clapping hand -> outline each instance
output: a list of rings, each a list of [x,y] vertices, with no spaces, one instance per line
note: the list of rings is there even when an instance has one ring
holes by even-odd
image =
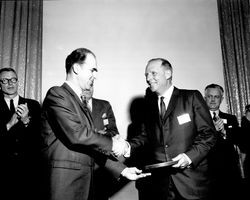
[[[140,170],[135,167],[128,168],[128,167],[124,169],[121,174],[123,176],[130,180],[135,180],[146,177],[146,176],[150,176],[152,174],[150,173],[142,173],[142,170]]]
[[[224,126],[223,120],[222,119],[218,117],[216,121],[214,123],[216,130],[216,131],[220,131],[224,132],[225,131]]]
[[[10,130],[11,127],[15,125],[18,121],[18,115],[15,113],[14,113],[11,118],[9,122],[8,122],[6,126],[7,130]]]
[[[222,119],[218,117],[216,121],[214,123],[216,130],[216,131],[220,132],[222,137],[224,138],[222,139],[226,139],[227,135],[226,136],[226,131],[224,125],[223,119]]]
[[[29,122],[29,110],[27,104],[27,103],[23,104],[18,105],[17,110],[16,108],[16,113],[19,119],[21,119],[21,120],[24,124],[28,124]]]

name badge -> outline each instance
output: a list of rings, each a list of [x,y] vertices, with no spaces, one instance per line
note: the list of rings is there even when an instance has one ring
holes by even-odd
[[[107,114],[105,112],[102,116],[104,126],[109,125],[109,121],[107,117]]]
[[[190,115],[187,113],[184,114],[177,117],[179,124],[180,125],[191,121]]]

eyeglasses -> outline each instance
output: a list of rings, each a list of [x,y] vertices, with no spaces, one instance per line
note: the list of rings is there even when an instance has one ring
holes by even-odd
[[[9,79],[5,78],[1,79],[0,81],[3,85],[4,84],[16,83],[18,79],[14,77]]]

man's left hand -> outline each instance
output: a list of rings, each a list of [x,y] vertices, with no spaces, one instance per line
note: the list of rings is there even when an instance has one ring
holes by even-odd
[[[128,167],[124,169],[121,174],[123,176],[130,180],[135,180],[146,177],[146,176],[150,176],[152,174],[150,173],[142,173],[142,170],[140,170],[135,167],[128,168]]]

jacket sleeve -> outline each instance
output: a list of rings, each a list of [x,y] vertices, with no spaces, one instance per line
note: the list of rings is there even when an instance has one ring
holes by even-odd
[[[194,139],[194,141],[191,147],[187,152],[185,152],[188,157],[192,160],[192,164],[194,167],[198,165],[208,154],[215,144],[217,139],[216,135],[216,131],[210,114],[207,106],[205,101],[199,91],[194,91],[192,98],[193,106],[194,121],[197,133]]]
[[[87,114],[82,108],[79,101],[78,103],[75,98],[71,96],[59,87],[54,87],[49,90],[46,97],[44,101],[43,109],[44,115],[43,117],[47,118],[52,129],[57,138],[68,148],[75,151],[86,151],[86,149],[96,150],[105,154],[109,154],[112,148],[112,142],[111,138],[104,135],[99,134],[94,128],[91,120]]]

